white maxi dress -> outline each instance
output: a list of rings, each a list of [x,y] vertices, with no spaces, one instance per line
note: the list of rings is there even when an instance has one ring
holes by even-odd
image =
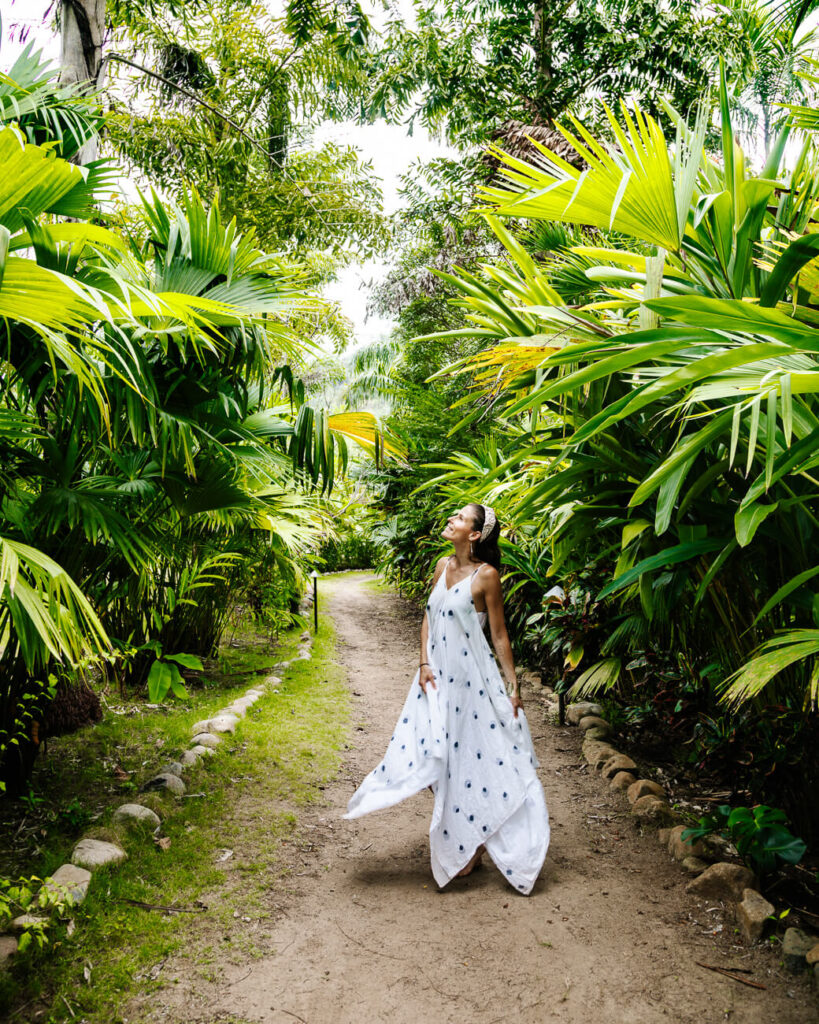
[[[394,805],[431,785],[435,798],[430,830],[431,868],[437,885],[444,886],[467,865],[481,843],[510,885],[526,895],[531,891],[545,859],[550,835],[548,813],[528,724],[521,709],[516,716],[482,628],[486,613],[477,613],[471,593],[475,573],[448,588],[444,571],[431,593],[426,609],[429,623],[426,660],[433,669],[437,688],[421,689],[416,674],[383,760],[369,773],[350,800],[345,818],[350,819]]]

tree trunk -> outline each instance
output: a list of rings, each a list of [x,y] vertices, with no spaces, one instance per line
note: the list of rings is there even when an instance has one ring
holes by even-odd
[[[101,87],[104,74],[102,56],[105,28],[106,0],[60,0],[61,42],[61,65],[60,82],[66,85],[80,84],[87,92],[95,92]],[[99,141],[95,138],[85,145],[76,156],[76,163],[85,164],[97,159]]]
[[[553,105],[552,90],[553,78],[552,55],[552,25],[547,4],[540,0],[534,12],[532,26],[532,43],[535,55],[536,71],[536,81],[534,101],[537,113],[544,123],[551,123],[553,116]]]

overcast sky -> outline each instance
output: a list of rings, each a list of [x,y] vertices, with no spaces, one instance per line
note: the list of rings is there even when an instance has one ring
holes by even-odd
[[[394,212],[399,204],[397,190],[401,173],[417,158],[427,159],[451,153],[450,149],[431,139],[422,127],[417,125],[412,136],[408,135],[403,127],[383,124],[367,125],[328,122],[315,132],[314,139],[317,145],[331,141],[355,146],[365,160],[370,160],[382,183],[387,213]],[[338,282],[326,289],[327,296],[339,303],[343,311],[355,324],[356,347],[381,339],[388,334],[393,321],[373,318],[365,322],[368,285],[383,275],[387,268],[383,261],[377,260],[350,267],[343,271]],[[7,71],[22,48],[20,44],[9,40],[11,25],[26,25],[30,31],[30,37],[48,58],[58,61],[60,52],[59,40],[43,22],[52,0],[0,0],[0,16],[3,24],[0,68]],[[397,0],[396,6],[408,17],[412,16],[411,0]],[[377,20],[380,8],[370,3],[365,3]]]

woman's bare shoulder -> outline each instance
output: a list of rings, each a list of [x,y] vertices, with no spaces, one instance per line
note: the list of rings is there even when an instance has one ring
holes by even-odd
[[[476,589],[483,593],[500,592],[501,587],[499,571],[493,566],[488,563],[484,563],[476,574]]]
[[[485,562],[480,567],[478,575],[480,579],[487,581],[500,582],[500,574],[498,570],[490,564]]]

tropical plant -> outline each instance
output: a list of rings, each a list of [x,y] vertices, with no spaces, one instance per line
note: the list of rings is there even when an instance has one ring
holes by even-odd
[[[287,565],[316,543],[323,516],[320,490],[327,494],[346,461],[348,439],[380,458],[397,450],[368,414],[329,415],[305,404],[305,390],[294,370],[313,348],[308,326],[323,303],[305,290],[302,267],[258,249],[252,232],[242,233],[191,190],[170,204],[151,192],[129,215],[127,234],[98,209],[113,168],[102,162],[83,169],[60,156],[60,139],[32,144],[15,124],[0,129],[0,153],[6,170],[0,194],[0,310],[7,338],[0,387],[0,777],[20,792],[44,733],[48,704],[59,685],[112,664],[125,682],[148,685],[152,697],[183,693],[177,663],[190,668],[216,647],[230,609],[232,585],[247,582],[246,566],[262,533],[277,563]],[[75,153],[97,129],[93,99],[72,99],[62,137]],[[46,73],[27,66],[30,77],[46,97]],[[286,572],[296,597],[298,573]],[[49,109],[59,119],[63,108],[56,101]]]
[[[189,9],[182,32],[155,17],[116,18],[108,54],[108,92],[115,108],[107,121],[107,140],[137,173],[174,195],[193,184],[209,202],[218,197],[223,210],[236,220],[241,232],[253,228],[262,245],[269,249],[321,253],[312,261],[317,272],[356,253],[362,258],[384,248],[390,234],[381,210],[381,189],[371,167],[362,162],[352,147],[332,144],[313,146],[310,130],[325,116],[348,117],[367,82],[363,67],[367,23],[357,4],[349,4],[343,20],[334,3],[290,2],[284,17],[273,17],[262,3],[222,0],[204,10]]]
[[[681,837],[684,842],[692,843],[716,834],[732,842],[746,865],[763,880],[781,864],[798,864],[807,850],[806,843],[789,832],[787,815],[782,811],[765,805],[733,808],[729,805],[719,805],[713,814],[701,817],[697,826],[684,830]]]
[[[450,336],[475,339],[482,349],[450,367],[473,385],[460,401],[459,433],[487,423],[502,457],[485,470],[477,468],[473,445],[444,461],[428,484],[447,504],[455,495],[480,494],[517,531],[547,552],[548,568],[530,572],[569,585],[579,572],[599,577],[595,600],[611,633],[574,681],[572,694],[646,695],[643,669],[664,649],[678,657],[676,702],[693,714],[720,714],[742,702],[781,705],[806,719],[799,743],[810,743],[814,677],[815,484],[817,316],[815,202],[818,184],[812,143],[806,140],[791,171],[784,170],[788,126],[776,137],[761,173],[754,174],[734,137],[726,78],[720,90],[721,154],[717,160],[705,149],[709,110],[704,106],[690,126],[668,106],[676,137],[670,147],[658,122],[637,107],[607,114],[611,142],[598,141],[578,119],[560,131],[578,159],[570,161],[537,142],[535,160],[492,151],[500,166],[497,180],[483,190],[485,209],[506,253],[505,261],[445,276],[467,321]],[[546,258],[534,258],[496,218],[564,224],[567,234]],[[793,767],[780,764],[766,785],[786,789],[794,816]],[[546,578],[529,597],[528,614],[539,614]],[[537,552],[516,559],[541,567]]]

